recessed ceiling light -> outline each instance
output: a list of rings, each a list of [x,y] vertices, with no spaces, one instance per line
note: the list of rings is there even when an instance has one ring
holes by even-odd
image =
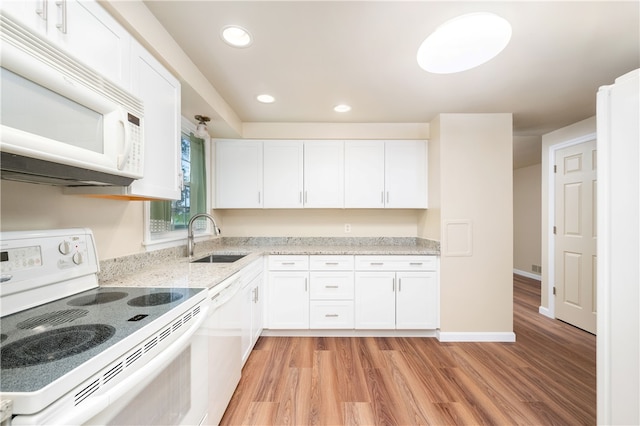
[[[418,50],[417,59],[419,66],[428,72],[443,74],[464,71],[478,66],[492,59],[504,49],[510,40],[512,32],[511,25],[503,18],[491,13],[482,13],[467,14],[451,19],[443,24],[424,40]]]
[[[245,29],[239,26],[231,25],[223,28],[221,34],[224,41],[228,44],[234,47],[248,47],[252,42],[252,38],[249,32]]]
[[[273,96],[266,94],[261,94],[256,97],[256,98],[259,102],[267,104],[272,103],[276,100],[275,99]]]
[[[344,104],[339,104],[341,105],[337,105],[334,107],[334,111],[342,113],[347,112],[348,112],[351,110],[351,106]]]

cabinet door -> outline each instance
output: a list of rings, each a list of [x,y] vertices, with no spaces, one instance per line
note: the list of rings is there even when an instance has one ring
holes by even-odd
[[[385,145],[384,141],[345,141],[345,208],[384,208],[384,189]]]
[[[261,274],[252,281],[252,298],[253,302],[252,309],[252,320],[251,331],[252,329],[251,346],[253,347],[262,333],[263,327],[264,312],[263,291],[263,275]]]
[[[395,329],[395,272],[356,272],[355,285],[355,329]]]
[[[264,208],[303,208],[303,141],[265,141],[263,146],[264,154]]]
[[[48,33],[50,37],[67,51],[109,79],[123,86],[128,87],[128,60],[130,52],[131,37],[125,29],[107,12],[96,1],[76,0],[67,0],[63,1],[49,1],[49,24]],[[149,105],[145,102],[145,108]]]
[[[217,208],[262,208],[263,164],[262,141],[232,140],[216,140],[216,192],[215,196]]]
[[[326,141],[304,141],[304,206],[308,208],[344,208],[344,141],[328,140]]]
[[[132,93],[144,102],[144,138],[145,142],[144,151],[144,178],[133,182],[130,188],[131,195],[162,199],[180,200],[181,196],[181,171],[180,162],[181,148],[180,144],[181,136],[180,119],[181,99],[180,82],[172,75],[147,51],[137,41],[133,44],[132,79]]]
[[[245,363],[252,349],[252,319],[253,297],[253,287],[248,283],[242,290],[242,309],[241,332],[241,343],[242,363]]]
[[[269,320],[268,327],[271,329],[309,329],[309,307],[308,276],[308,272],[278,272],[271,271],[269,274],[269,301],[268,314]]]
[[[397,279],[396,310],[396,329],[436,329],[438,326],[438,305],[439,307],[437,284],[437,276],[436,272],[397,272]]]
[[[12,17],[57,45],[62,49],[110,80],[128,89],[129,85],[129,61],[131,37],[121,25],[95,1],[87,0],[4,0],[1,9],[8,11]]]
[[[55,2],[48,0],[3,0],[1,3],[1,10],[8,12],[9,16],[23,24],[27,27],[43,35],[46,35],[48,24],[48,8],[51,7],[55,8]]]
[[[399,141],[385,141],[385,206],[389,208],[427,208],[427,154],[426,141],[420,140],[403,140]]]

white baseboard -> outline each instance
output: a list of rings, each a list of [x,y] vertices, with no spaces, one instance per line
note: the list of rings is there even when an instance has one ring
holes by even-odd
[[[555,319],[554,315],[552,315],[549,309],[545,307],[541,306],[539,306],[539,313],[549,318],[554,319]]]
[[[541,281],[541,275],[535,274],[533,273],[520,270],[514,268],[513,271],[513,273],[519,275],[529,278],[539,281]]]
[[[514,332],[446,332],[438,331],[437,336],[438,340],[442,342],[516,342],[516,336]]]
[[[432,338],[437,337],[436,330],[366,330],[344,329],[334,329],[330,330],[318,329],[302,329],[296,330],[266,329],[262,330],[261,336],[291,337],[427,337]]]

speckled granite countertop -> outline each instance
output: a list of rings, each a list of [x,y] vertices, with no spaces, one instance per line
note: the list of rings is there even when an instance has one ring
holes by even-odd
[[[362,244],[304,244],[297,241],[286,244],[263,245],[238,239],[231,239],[226,243],[213,242],[197,244],[195,259],[211,254],[247,254],[244,258],[232,263],[192,263],[184,254],[156,260],[156,264],[146,260],[136,263],[136,259],[125,261],[118,259],[101,264],[102,272],[100,279],[100,286],[155,287],[185,287],[212,288],[248,265],[266,255],[440,255],[439,244],[432,242],[425,244],[408,244],[404,241],[382,239],[373,244],[367,240],[361,240]],[[117,273],[118,268],[123,269],[123,273]]]

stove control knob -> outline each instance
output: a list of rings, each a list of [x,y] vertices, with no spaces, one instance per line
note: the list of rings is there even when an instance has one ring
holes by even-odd
[[[84,257],[82,253],[78,252],[77,252],[73,255],[72,259],[75,264],[78,265],[82,264],[84,261]]]
[[[70,253],[72,249],[72,245],[69,241],[65,240],[64,241],[60,243],[58,247],[61,254],[66,255]]]

